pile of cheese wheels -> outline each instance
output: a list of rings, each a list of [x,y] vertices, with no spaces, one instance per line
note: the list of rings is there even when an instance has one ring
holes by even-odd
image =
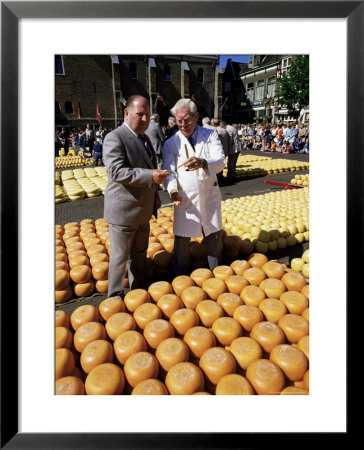
[[[97,307],[88,304],[80,306],[70,315],[61,310],[56,311],[55,324],[55,394],[60,395],[210,395],[300,395],[309,393],[309,285],[307,279],[300,273],[275,260],[268,260],[265,254],[254,253],[246,260],[235,260],[229,265],[219,266],[212,271],[205,268],[196,269],[188,276],[176,276],[171,282],[161,281],[152,283],[148,290],[138,289],[129,291],[123,300],[116,297],[104,299]]]

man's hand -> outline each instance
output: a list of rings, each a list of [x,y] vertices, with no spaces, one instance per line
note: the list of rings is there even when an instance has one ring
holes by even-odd
[[[182,201],[182,197],[179,195],[177,191],[172,191],[170,195],[172,203],[178,206]]]
[[[152,177],[153,181],[155,184],[159,184],[163,183],[169,174],[170,173],[166,170],[155,169],[154,171],[153,169]]]
[[[205,166],[204,160],[201,158],[191,157],[185,161],[184,166],[190,171],[194,171]]]

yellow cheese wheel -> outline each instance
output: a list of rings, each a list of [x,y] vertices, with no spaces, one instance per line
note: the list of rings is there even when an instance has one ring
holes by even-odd
[[[79,265],[70,270],[70,275],[71,279],[76,283],[84,283],[88,282],[91,277],[92,274],[91,269],[88,265]]]
[[[207,299],[207,293],[198,286],[190,286],[186,288],[181,292],[181,299],[183,302],[186,308],[189,308],[195,310],[198,304],[202,301]]]
[[[275,278],[268,278],[264,280],[259,284],[259,288],[262,289],[268,298],[274,298],[279,299],[284,292],[285,294],[286,288],[286,287],[284,283],[280,280]]]
[[[166,385],[170,394],[173,395],[190,395],[195,393],[204,389],[204,382],[203,375],[199,367],[189,362],[182,362],[175,365],[169,370],[165,380]]]
[[[55,291],[55,303],[63,303],[69,300],[72,296],[73,291],[71,285],[69,285],[64,289]]]
[[[288,386],[281,391],[280,395],[309,395],[309,391],[306,389],[302,387],[292,386]]]
[[[200,287],[202,287],[203,283],[208,279],[213,277],[213,274],[211,270],[206,268],[198,268],[193,271],[190,275],[191,279]]]
[[[184,275],[180,275],[180,276],[175,277],[172,282],[172,286],[174,293],[180,297],[181,297],[182,292],[186,289],[190,287],[195,285],[194,281],[189,277]]]
[[[257,267],[251,267],[246,270],[243,275],[248,281],[250,285],[259,286],[260,283],[266,278],[266,274],[263,271],[263,270]]]
[[[72,269],[77,266],[82,265],[89,265],[89,259],[87,255],[79,255],[77,254],[70,258],[69,259],[69,265],[70,269]]]
[[[242,369],[246,370],[250,362],[262,358],[262,349],[258,343],[254,339],[247,337],[238,337],[232,341],[230,347],[226,347],[226,350],[230,351],[234,356],[237,362]]]
[[[206,350],[201,356],[199,363],[201,369],[205,375],[208,381],[214,385],[216,385],[222,377],[226,375],[231,373],[235,373],[236,369],[236,363],[233,355],[222,347],[213,347]]]
[[[130,386],[133,387],[137,386],[139,383],[147,379],[153,378],[157,378],[159,371],[159,365],[157,360],[155,356],[148,352],[138,352],[131,355],[126,361],[124,365],[124,370],[125,376]]]
[[[108,289],[108,281],[107,279],[105,280],[97,280],[95,283],[95,288],[97,292],[102,293],[107,293]]]
[[[208,392],[201,391],[203,392],[196,392],[191,395],[212,395]]]
[[[219,381],[216,386],[216,395],[255,395],[254,391],[250,383],[246,378],[241,375],[237,374],[229,374],[222,377]]]
[[[126,361],[132,354],[140,352],[147,352],[147,343],[145,339],[142,334],[135,330],[129,330],[120,334],[115,340],[113,344],[114,350],[115,355],[120,364],[125,364]]]
[[[72,327],[75,331],[83,324],[89,322],[99,322],[99,315],[98,310],[94,305],[85,304],[87,305],[82,305],[76,308],[72,313],[70,317],[70,320]]]
[[[120,395],[123,393],[125,385],[125,378],[122,369],[116,365],[112,363],[105,363],[97,366],[89,373],[85,381],[85,388],[87,395]]]
[[[81,366],[84,372],[88,374],[95,367],[101,364],[108,363],[112,363],[114,354],[112,345],[108,341],[104,340],[95,340],[86,345],[83,350],[81,354],[80,361]]]
[[[69,272],[63,269],[59,269],[55,271],[55,289],[57,290],[61,290],[65,289],[70,282],[70,279]]]
[[[162,312],[160,308],[156,304],[150,303],[144,303],[136,308],[133,314],[134,319],[138,327],[143,330],[148,323],[153,320],[162,318]]]
[[[187,345],[189,349],[192,356],[196,358],[200,358],[203,352],[209,348],[216,346],[216,340],[215,336],[212,331],[202,326],[197,326],[189,329],[185,334],[183,340]]]
[[[95,229],[89,228],[83,228],[80,232],[80,236],[84,241],[87,240],[94,239],[98,239],[96,234]]]
[[[55,246],[55,251],[56,255],[58,253],[66,253],[66,250],[64,246],[60,245],[59,246]]]
[[[212,326],[212,331],[221,345],[226,346],[231,344],[233,340],[241,336],[243,332],[242,327],[239,322],[235,319],[231,317],[222,317],[215,320]]]
[[[267,353],[270,353],[276,346],[285,342],[285,336],[283,332],[278,325],[267,321],[263,321],[256,324],[253,328],[250,334],[251,338],[258,342]]]
[[[95,236],[96,237],[85,237],[83,240],[84,245],[86,250],[88,251],[89,248],[94,245],[101,245],[102,243],[100,239]]]
[[[224,265],[220,265],[222,266],[218,266],[213,269],[213,273],[215,278],[225,281],[228,277],[234,274],[234,273],[230,266]]]
[[[68,273],[70,269],[69,266],[69,265],[66,261],[62,260],[63,261],[55,261],[55,270],[59,270],[62,269],[67,271]]]
[[[309,307],[308,307],[305,309],[304,310],[301,315],[309,322]]]
[[[246,377],[250,382],[258,395],[279,395],[282,390],[285,386],[285,381],[283,371],[275,364],[267,359],[259,359],[251,362],[248,366],[246,372]]]
[[[263,265],[264,264],[268,262],[268,259],[266,255],[261,253],[253,253],[248,259],[248,261],[252,267],[261,268]]]
[[[308,306],[308,301],[306,297],[301,293],[297,291],[286,291],[280,296],[280,300],[284,303],[287,308],[289,312],[289,313],[301,315],[303,312]]]
[[[170,318],[170,322],[173,326],[179,335],[184,335],[189,329],[198,325],[199,323],[199,317],[195,310],[187,308],[183,308],[173,312]]]
[[[147,249],[147,256],[151,258],[158,252],[164,249],[161,243],[159,242],[150,242]]]
[[[168,395],[168,391],[167,388],[164,383],[157,379],[148,379],[141,382],[135,386],[131,393],[131,395]]]
[[[294,314],[287,314],[282,316],[278,323],[278,325],[283,331],[287,339],[291,343],[296,343],[303,337],[309,334],[309,323],[304,317]]]
[[[238,275],[234,275],[230,276],[225,279],[225,283],[227,287],[229,292],[235,294],[240,295],[241,292],[243,288],[249,284],[248,280],[242,276]]]
[[[136,322],[131,314],[124,312],[120,312],[112,315],[106,322],[105,327],[108,337],[113,341],[122,333],[129,330],[135,330],[136,326]]]
[[[309,284],[307,284],[303,286],[300,292],[304,295],[305,295],[308,300],[309,298]]]
[[[131,289],[125,296],[124,300],[126,307],[130,312],[134,312],[138,306],[151,301],[150,294],[144,289]]]
[[[157,239],[157,241],[159,241],[164,247],[164,241],[169,239],[173,239],[173,236],[170,234],[165,232],[161,234],[160,234]]]
[[[95,280],[104,280],[108,279],[109,263],[107,262],[100,262],[92,267],[92,275]]]
[[[156,349],[161,342],[167,338],[174,337],[175,333],[174,329],[172,325],[169,321],[162,319],[157,319],[149,322],[145,327],[143,333],[144,337],[151,348]]]
[[[205,280],[202,285],[202,290],[207,294],[210,299],[215,300],[223,293],[227,291],[227,288],[225,283],[223,280],[215,278],[210,278],[206,280]]]
[[[168,372],[173,366],[179,363],[188,361],[189,357],[189,353],[188,348],[185,342],[180,339],[174,337],[170,337],[165,339],[159,343],[156,349],[155,355],[160,365],[164,370]]]
[[[196,311],[202,324],[206,327],[211,327],[214,321],[218,318],[224,316],[224,311],[222,307],[215,301],[211,300],[205,300],[197,304]]]
[[[157,305],[161,310],[165,317],[170,318],[173,312],[174,312],[184,307],[184,304],[180,298],[175,294],[166,294],[159,298]]]
[[[259,306],[260,302],[266,298],[264,291],[257,286],[253,285],[249,285],[244,288],[243,289],[240,295],[246,305],[255,306]]]
[[[291,271],[286,273],[282,276],[282,280],[286,286],[287,290],[291,290],[300,292],[302,289],[307,283],[305,277],[299,272],[293,271]]]
[[[78,327],[74,335],[74,346],[77,351],[81,353],[83,351],[87,344],[96,340],[102,340],[106,339],[106,334],[105,327],[101,323],[97,322],[87,322]]]
[[[165,250],[171,253],[173,251],[174,245],[174,239],[172,238],[168,239],[165,239],[163,242],[163,246]]]
[[[299,340],[296,345],[297,345],[298,349],[299,349],[304,353],[308,360],[309,360],[309,335],[306,335]]]
[[[217,300],[217,302],[223,309],[227,315],[232,317],[236,308],[242,305],[243,305],[243,301],[239,295],[235,294],[228,292],[230,293],[224,293],[219,296]]]
[[[59,309],[60,310],[55,311],[55,327],[65,327],[69,328],[70,324],[70,317],[67,312],[64,311]]]
[[[256,306],[250,305],[241,305],[234,310],[233,318],[239,322],[246,332],[250,332],[254,325],[264,320],[262,312]]]
[[[66,247],[65,246],[64,241],[61,239],[55,239],[55,247],[60,246]]]
[[[304,386],[308,391],[309,389],[309,368],[305,373],[303,379]]]
[[[75,376],[68,376],[57,379],[55,383],[55,395],[85,395],[85,391],[84,382],[79,378]]]
[[[87,250],[87,253],[90,258],[93,254],[100,253],[107,253],[107,251],[105,245],[101,244],[94,244],[90,246],[89,246]]]
[[[287,309],[284,303],[279,300],[275,298],[266,298],[259,304],[259,308],[263,313],[267,321],[274,323],[278,323],[280,318],[287,313]]]
[[[60,348],[55,350],[55,381],[62,377],[71,376],[74,370],[75,366],[75,360],[73,354],[70,349],[64,348]]]
[[[55,260],[56,262],[61,261],[63,261],[67,263],[68,262],[68,258],[66,254],[62,253],[58,253],[56,254],[55,255]]]
[[[284,265],[280,263],[277,261],[268,261],[260,267],[264,271],[268,278],[281,279],[285,272],[285,270]]]
[[[87,297],[91,295],[94,292],[95,286],[93,279],[88,279],[90,280],[84,283],[75,283],[73,287],[74,292],[76,296],[81,297]]]
[[[81,242],[74,242],[68,245],[67,246],[67,253],[69,254],[73,252],[73,251],[80,250],[85,250],[84,244]]]
[[[96,253],[90,256],[89,260],[91,267],[92,267],[102,262],[109,262],[109,256],[105,253]]]
[[[248,261],[244,260],[234,260],[230,265],[231,268],[236,275],[243,276],[244,271],[251,267],[250,263]]]
[[[68,259],[71,259],[77,256],[82,255],[88,256],[86,251],[81,249],[79,250],[76,249],[71,251],[68,254]]]
[[[149,286],[148,291],[153,301],[157,303],[159,299],[162,295],[173,293],[172,286],[166,281],[158,281],[153,283]]]
[[[69,328],[62,326],[58,326],[56,327],[55,328],[55,347],[56,349],[61,348],[66,348],[70,349],[72,345],[73,336]]]
[[[111,297],[104,299],[99,305],[98,309],[100,316],[106,321],[114,314],[121,312],[125,312],[125,305],[123,301],[118,297]]]
[[[289,380],[293,381],[297,381],[302,380],[306,371],[308,367],[308,361],[304,353],[298,348],[296,348],[291,345],[284,344],[276,346],[271,352],[269,359],[273,362],[280,367]]]
[[[95,227],[94,222],[92,219],[86,218],[87,219],[82,219],[79,223],[79,224],[81,228],[84,227],[93,227],[93,228]]]
[[[79,231],[80,230],[76,229],[72,231],[65,231],[65,233],[63,235],[63,240],[66,241],[71,238],[79,235]]]

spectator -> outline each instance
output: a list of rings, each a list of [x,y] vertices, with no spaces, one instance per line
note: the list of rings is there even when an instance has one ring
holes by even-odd
[[[94,158],[94,162],[95,166],[102,165],[103,165],[102,160],[102,145],[99,141],[95,140],[93,144],[92,151]]]
[[[209,129],[215,130],[215,129],[211,124],[211,122],[209,117],[206,117],[202,119],[202,126]]]
[[[159,114],[153,114],[150,119],[150,123],[148,128],[145,133],[150,139],[154,149],[156,155],[157,161],[157,167],[161,169],[162,161],[162,149],[165,138],[161,127],[159,123]]]
[[[234,180],[235,176],[237,160],[241,150],[241,145],[236,127],[230,125],[225,122],[221,122],[221,126],[226,129],[226,130],[229,135],[228,163],[227,164],[227,179],[231,181]]]
[[[86,147],[89,147],[89,151],[91,152],[95,136],[94,131],[89,123],[86,125],[85,134],[85,143]]]
[[[166,140],[167,139],[168,139],[176,133],[179,129],[176,123],[176,119],[174,117],[170,116],[168,119],[168,126],[165,131]]]

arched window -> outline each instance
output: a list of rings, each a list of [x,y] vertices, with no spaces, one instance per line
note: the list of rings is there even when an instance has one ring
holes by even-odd
[[[197,82],[199,83],[203,83],[203,80],[204,72],[203,68],[199,68],[197,72]]]
[[[73,106],[72,102],[68,101],[66,101],[65,104],[65,114],[73,114],[74,110],[73,112]]]
[[[163,77],[164,81],[171,81],[171,70],[169,65],[167,64],[165,64],[164,67],[164,75]]]
[[[129,65],[129,78],[132,79],[137,79],[137,70],[136,63],[132,62]]]

